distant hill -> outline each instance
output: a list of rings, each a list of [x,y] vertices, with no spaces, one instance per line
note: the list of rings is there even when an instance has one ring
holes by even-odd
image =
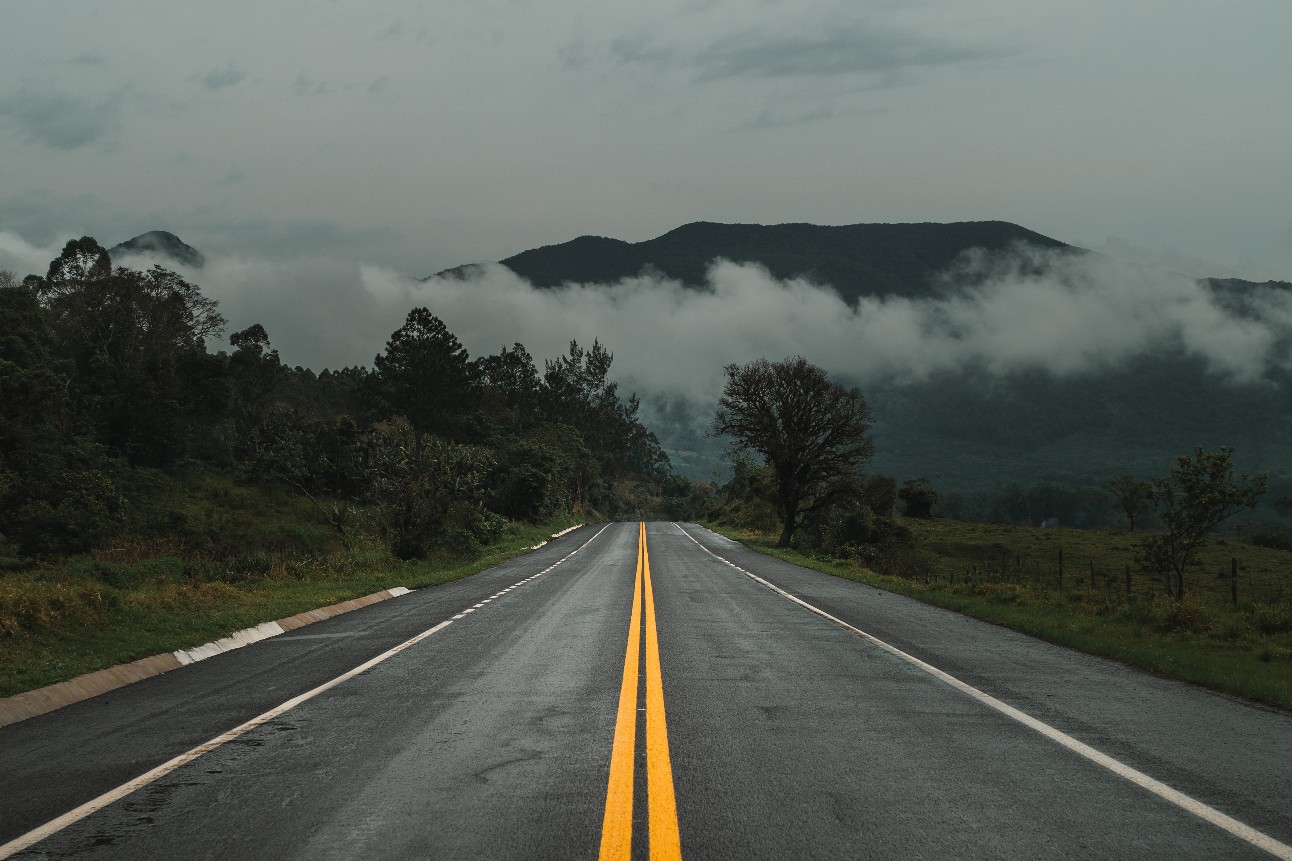
[[[651,270],[690,285],[703,285],[708,267],[715,258],[760,263],[778,278],[805,277],[834,287],[850,304],[863,295],[924,296],[933,292],[933,276],[947,269],[960,254],[974,247],[997,252],[1021,243],[1048,249],[1079,249],[1012,223],[995,221],[951,223],[873,224],[826,226],[807,224],[758,225],[697,222],[685,225],[653,239],[637,243],[586,235],[564,243],[525,251],[498,262],[540,287],[554,287],[566,283],[610,283]],[[475,267],[465,266],[437,273],[442,276],[465,276]]]
[[[109,249],[109,255],[115,261],[119,256],[140,255],[163,257],[193,268],[204,267],[205,259],[202,253],[183,242],[179,237],[167,231],[153,230],[136,236]]]

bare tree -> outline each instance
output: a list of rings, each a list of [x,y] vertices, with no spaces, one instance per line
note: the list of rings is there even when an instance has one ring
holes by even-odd
[[[831,382],[823,370],[796,356],[774,363],[763,359],[747,364],[725,366],[726,383],[710,430],[713,434],[733,437],[736,450],[751,450],[763,455],[776,479],[775,504],[783,525],[779,546],[788,546],[802,517],[832,502],[832,488],[853,475],[873,455],[873,442],[866,436],[871,426],[870,412],[859,390]]]

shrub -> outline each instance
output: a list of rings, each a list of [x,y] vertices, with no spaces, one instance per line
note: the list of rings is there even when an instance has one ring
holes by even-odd
[[[412,428],[401,420],[379,427],[373,451],[377,477],[372,490],[378,513],[379,525],[394,555],[402,559],[423,559],[436,550],[467,551],[495,539],[503,525],[501,518],[484,507],[488,491],[487,478],[494,463],[485,450],[428,437],[419,448],[414,443]]]
[[[1282,634],[1292,632],[1292,607],[1281,605],[1265,604],[1257,607],[1253,615],[1253,622],[1258,631],[1266,635]]]

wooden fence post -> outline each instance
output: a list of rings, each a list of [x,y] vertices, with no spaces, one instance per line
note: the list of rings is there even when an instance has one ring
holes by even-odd
[[[1060,545],[1058,557],[1058,590],[1061,594],[1063,591],[1063,578],[1064,570],[1063,549]]]
[[[1236,606],[1238,602],[1238,561],[1235,557],[1231,557],[1231,571],[1230,575],[1231,585],[1231,599],[1232,605]]]

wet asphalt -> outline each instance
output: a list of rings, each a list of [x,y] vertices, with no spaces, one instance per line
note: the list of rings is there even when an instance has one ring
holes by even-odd
[[[647,529],[683,856],[700,858],[1268,858],[1262,851],[1090,762],[749,578],[697,545],[1119,760],[1283,842],[1292,842],[1292,716],[1084,655],[904,598],[770,559],[695,526],[652,522]],[[578,549],[566,562],[488,602],[409,648],[36,844],[19,858],[585,858],[597,855],[636,565],[636,523],[582,528],[532,553],[465,580],[411,593],[0,730],[0,843],[8,841],[536,574]],[[646,857],[644,786],[639,780],[634,856]]]

